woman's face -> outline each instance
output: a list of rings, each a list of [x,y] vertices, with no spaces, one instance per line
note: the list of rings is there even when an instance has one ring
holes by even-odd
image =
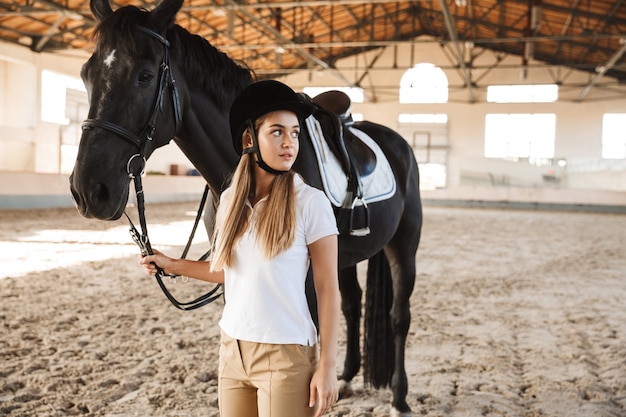
[[[260,123],[257,128],[257,136],[259,149],[262,157],[265,163],[272,168],[279,171],[286,171],[290,169],[294,163],[299,151],[299,135],[300,131],[299,120],[294,112],[283,110],[280,110],[268,113],[259,119]]]

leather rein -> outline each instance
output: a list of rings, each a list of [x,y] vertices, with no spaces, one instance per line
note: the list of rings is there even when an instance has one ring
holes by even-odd
[[[100,128],[115,134],[135,146],[139,152],[130,157],[127,163],[127,173],[129,178],[133,179],[137,202],[137,207],[141,233],[135,226],[126,212],[124,213],[130,225],[130,233],[133,240],[138,246],[142,256],[152,255],[153,251],[149,240],[145,215],[145,202],[141,177],[144,172],[146,161],[146,152],[148,144],[152,142],[158,114],[162,112],[164,96],[168,86],[171,88],[175,121],[175,132],[177,132],[179,125],[182,121],[182,113],[178,89],[172,75],[169,60],[169,51],[170,43],[165,37],[154,31],[142,26],[136,28],[141,32],[160,42],[163,46],[164,53],[159,72],[158,89],[155,96],[150,117],[138,136],[123,127],[107,121],[98,119],[86,119],[81,125],[83,130],[95,128]],[[165,275],[175,282],[177,275],[167,274],[157,265],[157,271],[155,277],[160,287],[170,302],[178,309],[187,311],[196,309],[212,302],[221,297],[224,292],[218,292],[222,285],[218,284],[209,292],[189,302],[180,302],[171,293],[164,284],[163,279]],[[202,198],[191,233],[181,258],[186,257],[190,247],[208,196],[209,188],[207,184]],[[209,251],[199,259],[203,260],[208,257]]]

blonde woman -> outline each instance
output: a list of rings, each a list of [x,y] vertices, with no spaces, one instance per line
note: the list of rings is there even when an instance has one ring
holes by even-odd
[[[313,112],[310,105],[302,101],[291,88],[276,80],[254,82],[240,94],[231,107],[230,122],[233,145],[241,157],[229,187],[222,195],[217,213],[211,260],[205,262],[169,258],[160,252],[139,261],[150,274],[156,273],[153,262],[167,272],[216,283],[225,283],[225,307],[220,322],[221,334],[219,369],[219,407],[221,417],[295,417],[322,416],[338,399],[336,365],[340,302],[337,269],[337,226],[330,203],[322,192],[304,183],[301,177],[291,170],[299,150],[298,138],[303,121]],[[310,264],[313,271],[319,314],[319,334],[310,315],[305,293],[305,279]]]

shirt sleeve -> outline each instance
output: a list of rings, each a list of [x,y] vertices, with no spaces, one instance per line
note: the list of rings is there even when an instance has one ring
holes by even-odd
[[[306,244],[308,245],[326,236],[338,234],[336,219],[329,200],[323,192],[316,189],[312,189],[311,195],[305,207],[305,226]]]

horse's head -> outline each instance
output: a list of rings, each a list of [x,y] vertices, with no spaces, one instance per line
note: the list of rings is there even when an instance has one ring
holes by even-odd
[[[87,89],[90,105],[88,118],[84,123],[76,162],[70,178],[70,189],[82,216],[110,220],[117,219],[122,215],[128,199],[129,179],[136,175],[140,175],[146,160],[155,149],[168,143],[180,126],[181,106],[169,63],[169,43],[166,38],[166,33],[174,24],[175,15],[182,5],[183,0],[165,0],[150,12],[131,6],[124,7],[113,12],[108,0],[91,0],[91,9],[99,23],[96,33],[97,41],[94,53],[81,69],[81,76]]]

